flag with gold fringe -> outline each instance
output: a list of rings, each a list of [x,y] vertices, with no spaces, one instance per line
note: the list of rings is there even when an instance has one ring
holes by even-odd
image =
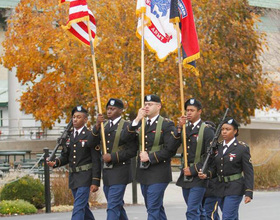
[[[171,3],[170,22],[174,23],[179,22],[180,22],[181,34],[181,38],[183,58],[183,63],[184,67],[192,69],[194,69],[197,73],[195,61],[196,60],[201,57],[200,56],[200,52],[196,30],[194,20],[192,9],[191,0],[171,0]]]
[[[93,14],[88,8],[86,0],[60,0],[60,4],[68,2],[70,4],[69,9],[69,19],[66,25],[67,26],[63,26],[63,29],[67,30],[73,36],[81,42],[87,45],[90,45],[90,42],[88,28],[87,24],[88,20],[90,22],[90,26],[92,38],[94,38],[96,34],[96,24],[95,19]]]
[[[142,26],[141,17],[140,17],[142,13],[145,13],[144,18],[145,16],[144,29],[144,39],[145,44],[151,51],[156,53],[156,58],[161,62],[165,60],[169,54],[177,51],[177,34],[173,24],[169,22],[170,8],[170,0],[138,0],[137,3],[136,13],[139,18],[136,34],[141,40],[142,33],[141,28]]]

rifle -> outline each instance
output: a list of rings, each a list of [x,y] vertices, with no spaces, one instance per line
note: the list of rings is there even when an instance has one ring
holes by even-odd
[[[214,136],[210,144],[210,146],[207,151],[207,156],[203,164],[202,168],[202,172],[203,174],[208,163],[210,157],[212,153],[214,148],[216,147],[218,140],[219,137],[221,132],[222,124],[226,117],[229,110],[229,108],[227,108],[225,113],[219,124],[217,128]]]
[[[57,139],[57,143],[49,158],[49,161],[54,161],[55,159],[55,155],[57,151],[60,146],[64,147],[65,146],[68,139],[69,138],[71,129],[73,125],[72,119],[71,119],[66,128],[63,132],[60,138]]]

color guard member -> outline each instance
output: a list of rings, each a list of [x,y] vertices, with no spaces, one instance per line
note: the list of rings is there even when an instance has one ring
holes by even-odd
[[[169,182],[172,181],[171,164],[171,157],[176,154],[176,145],[170,145],[170,140],[175,139],[174,132],[175,127],[173,122],[160,116],[161,102],[160,97],[156,95],[147,95],[144,100],[145,102],[145,107],[140,109],[136,118],[129,126],[127,130],[130,134],[134,131],[139,130],[139,154],[136,173],[136,180],[140,183],[142,194],[144,198],[145,204],[148,214],[148,220],[165,220],[167,219],[163,205],[164,192],[167,187]],[[145,117],[145,151],[141,151],[142,133],[141,127],[142,129],[141,120]]]
[[[186,116],[181,116],[179,123],[178,129],[175,135],[181,137],[176,142],[178,147],[182,143],[181,132],[183,126],[186,126],[186,136],[187,152],[188,154],[187,159],[188,163],[188,167],[182,169],[180,176],[176,184],[181,187],[184,199],[187,205],[186,219],[195,220],[200,220],[201,210],[203,197],[206,190],[206,180],[201,180],[198,176],[198,171],[202,168],[205,157],[209,146],[214,136],[214,129],[208,124],[204,123],[201,119],[202,107],[201,103],[197,99],[191,98],[185,102]]]
[[[72,111],[72,115],[73,125],[74,129],[70,136],[70,139],[67,144],[66,150],[63,150],[60,157],[56,158],[54,162],[48,161],[48,165],[55,168],[69,164],[69,187],[72,191],[74,198],[74,205],[71,220],[93,220],[95,219],[89,207],[88,201],[90,192],[96,192],[99,188],[100,184],[101,168],[101,157],[99,148],[94,143],[93,136],[92,132],[88,130],[85,126],[87,122],[88,118],[88,111],[81,106],[76,106]]]
[[[137,142],[133,141],[124,141],[122,138],[122,133],[123,129],[127,129],[129,122],[124,120],[121,116],[123,111],[124,106],[123,102],[119,99],[111,98],[108,102],[106,106],[107,115],[108,121],[104,123],[105,131],[105,137],[106,143],[107,153],[102,156],[105,165],[107,165],[103,167],[103,188],[107,202],[107,220],[127,220],[128,218],[125,210],[123,206],[124,204],[123,198],[127,184],[132,182],[132,175],[131,158],[135,157],[137,153]],[[100,128],[101,122],[104,122],[104,118],[102,114],[99,114],[97,118],[97,122],[93,129],[93,133],[96,138],[100,145],[101,139]]]
[[[224,120],[222,127],[221,134],[224,140],[218,144],[218,150],[216,153],[213,167],[208,170],[207,174],[199,173],[200,179],[210,178],[217,175],[219,181],[217,187],[218,191],[218,195],[220,198],[220,205],[222,212],[222,220],[238,220],[238,214],[239,206],[242,200],[244,193],[245,195],[245,204],[249,203],[253,197],[254,174],[249,147],[243,142],[237,140],[236,138],[238,135],[238,128],[239,124],[234,118],[228,118]]]

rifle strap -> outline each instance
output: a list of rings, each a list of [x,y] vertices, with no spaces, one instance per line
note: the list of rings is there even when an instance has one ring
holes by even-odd
[[[199,162],[200,162],[201,158],[201,154],[203,142],[204,131],[206,126],[207,125],[203,122],[201,125],[201,126],[199,130],[197,143],[196,152],[194,163],[195,164]]]
[[[119,145],[120,136],[125,120],[123,119],[122,118],[119,122],[115,136],[113,145],[112,152],[113,153],[118,151]]]
[[[158,151],[162,148],[162,145],[159,145],[160,140],[161,132],[163,121],[164,120],[162,116],[159,116],[156,128],[155,136],[152,148],[151,149],[149,152],[152,153]],[[139,133],[139,143],[140,143],[139,147],[139,151],[141,151],[142,143],[142,125]]]
[[[105,128],[109,121],[107,120],[104,124],[104,128]]]

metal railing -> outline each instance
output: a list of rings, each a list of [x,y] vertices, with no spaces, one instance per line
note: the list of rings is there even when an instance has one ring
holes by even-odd
[[[58,138],[64,130],[67,125],[67,124],[63,123],[63,122],[59,124],[57,123],[54,125],[52,129],[43,129],[41,128],[41,124],[40,122],[36,122],[34,118],[0,118],[0,140],[11,139],[28,139],[32,140],[45,139],[49,139]]]

